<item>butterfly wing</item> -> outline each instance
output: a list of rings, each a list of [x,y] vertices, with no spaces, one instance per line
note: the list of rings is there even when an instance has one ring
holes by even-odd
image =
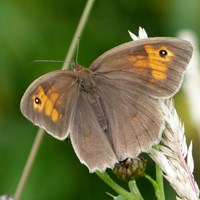
[[[72,72],[61,70],[51,72],[40,77],[33,82],[26,91],[21,101],[20,106],[21,111],[25,117],[35,124],[43,128],[54,137],[61,140],[65,139],[68,135],[71,129],[71,125],[74,119],[74,112],[79,93],[78,86],[74,73]]]
[[[104,171],[108,167],[112,168],[117,161],[116,156],[108,139],[105,133],[100,126],[96,117],[94,109],[90,105],[87,98],[87,94],[81,92],[78,99],[77,107],[75,115],[75,122],[71,132],[74,133],[70,135],[71,142],[74,149],[80,161],[84,164],[89,168],[90,172],[93,172],[97,170]]]
[[[103,54],[99,57],[91,64],[90,68],[95,74],[102,74],[113,80],[118,80],[123,81],[127,88],[127,89],[131,90],[133,89],[146,94],[155,98],[162,97],[164,98],[173,96],[179,89],[183,80],[183,76],[187,65],[188,64],[192,54],[192,47],[190,43],[186,41],[180,39],[174,38],[149,38],[147,39],[143,39],[126,43],[112,49]]]
[[[160,101],[156,98],[169,98],[177,92],[181,85],[184,72],[192,54],[192,48],[190,43],[179,39],[169,38],[148,38],[123,44],[103,54],[92,63],[90,67],[94,74],[94,80],[97,85],[99,95],[102,99],[105,108],[108,124],[108,133],[115,153],[116,153],[118,160],[123,160],[129,157],[134,157],[143,152],[147,152],[152,146],[160,141],[161,135],[164,128],[164,120],[160,105]]]
[[[104,104],[105,109],[108,123],[108,127],[107,134],[109,134],[109,138],[112,138],[112,145],[115,153],[116,153],[118,160],[123,160],[129,157],[135,158],[139,153],[144,152],[148,152],[152,145],[159,143],[161,138],[161,134],[164,128],[164,121],[163,116],[160,109],[159,101],[139,93],[133,89],[131,93],[123,90],[124,84],[120,85],[120,82],[109,79],[106,76],[102,75],[98,77],[99,84],[98,87],[98,93],[101,97]]]

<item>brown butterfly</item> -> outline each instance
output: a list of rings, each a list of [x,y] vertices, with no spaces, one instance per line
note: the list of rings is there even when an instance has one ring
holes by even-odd
[[[106,52],[95,60],[88,69],[74,63],[71,71],[61,70],[51,72],[40,77],[33,82],[29,87],[22,98],[20,107],[23,114],[33,123],[43,128],[55,138],[62,140],[70,138],[73,147],[80,161],[88,167],[91,172],[98,170],[102,171],[108,168],[112,168],[116,163],[129,157],[133,158],[142,152],[148,152],[153,145],[159,143],[165,124],[164,119],[160,105],[160,100],[172,97],[179,89],[181,85],[186,67],[190,60],[192,53],[192,47],[189,42],[175,38],[153,38],[143,39],[126,43],[116,47]]]

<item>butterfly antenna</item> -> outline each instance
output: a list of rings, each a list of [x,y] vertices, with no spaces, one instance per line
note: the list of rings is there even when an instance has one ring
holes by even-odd
[[[34,60],[30,63],[32,64],[37,63],[63,63],[66,61],[56,60]]]
[[[44,63],[42,62],[47,63],[51,62],[52,63],[53,62],[58,63],[62,63],[65,61],[55,60],[33,60],[31,63],[31,64],[41,62],[39,63]]]

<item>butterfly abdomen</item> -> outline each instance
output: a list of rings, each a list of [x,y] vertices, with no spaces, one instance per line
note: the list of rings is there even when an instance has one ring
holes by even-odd
[[[103,109],[103,106],[102,101],[100,97],[97,92],[96,83],[94,82],[92,73],[89,69],[83,68],[81,70],[77,72],[78,76],[78,81],[80,89],[80,95],[83,95],[87,102],[89,103],[90,107],[94,113],[99,124],[101,128],[104,132],[107,130],[107,122],[105,113]]]

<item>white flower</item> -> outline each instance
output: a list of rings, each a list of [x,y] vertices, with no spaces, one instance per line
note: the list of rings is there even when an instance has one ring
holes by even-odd
[[[190,143],[189,148],[187,147],[186,140],[184,133],[184,127],[180,121],[176,111],[173,104],[172,100],[167,101],[168,107],[163,101],[161,104],[164,115],[166,122],[166,127],[163,134],[161,142],[159,146],[159,150],[152,149],[150,153],[151,158],[158,164],[163,171],[166,179],[167,179],[178,195],[177,199],[188,200],[199,200],[199,189],[194,179],[193,175],[194,163],[192,155],[192,142]]]
[[[4,196],[0,196],[0,200],[14,200],[14,199],[6,195],[2,195]]]
[[[139,36],[137,36],[131,32],[129,31],[128,30],[130,37],[133,38],[131,39],[135,41],[136,40],[148,38],[147,34],[144,28],[139,27]]]

